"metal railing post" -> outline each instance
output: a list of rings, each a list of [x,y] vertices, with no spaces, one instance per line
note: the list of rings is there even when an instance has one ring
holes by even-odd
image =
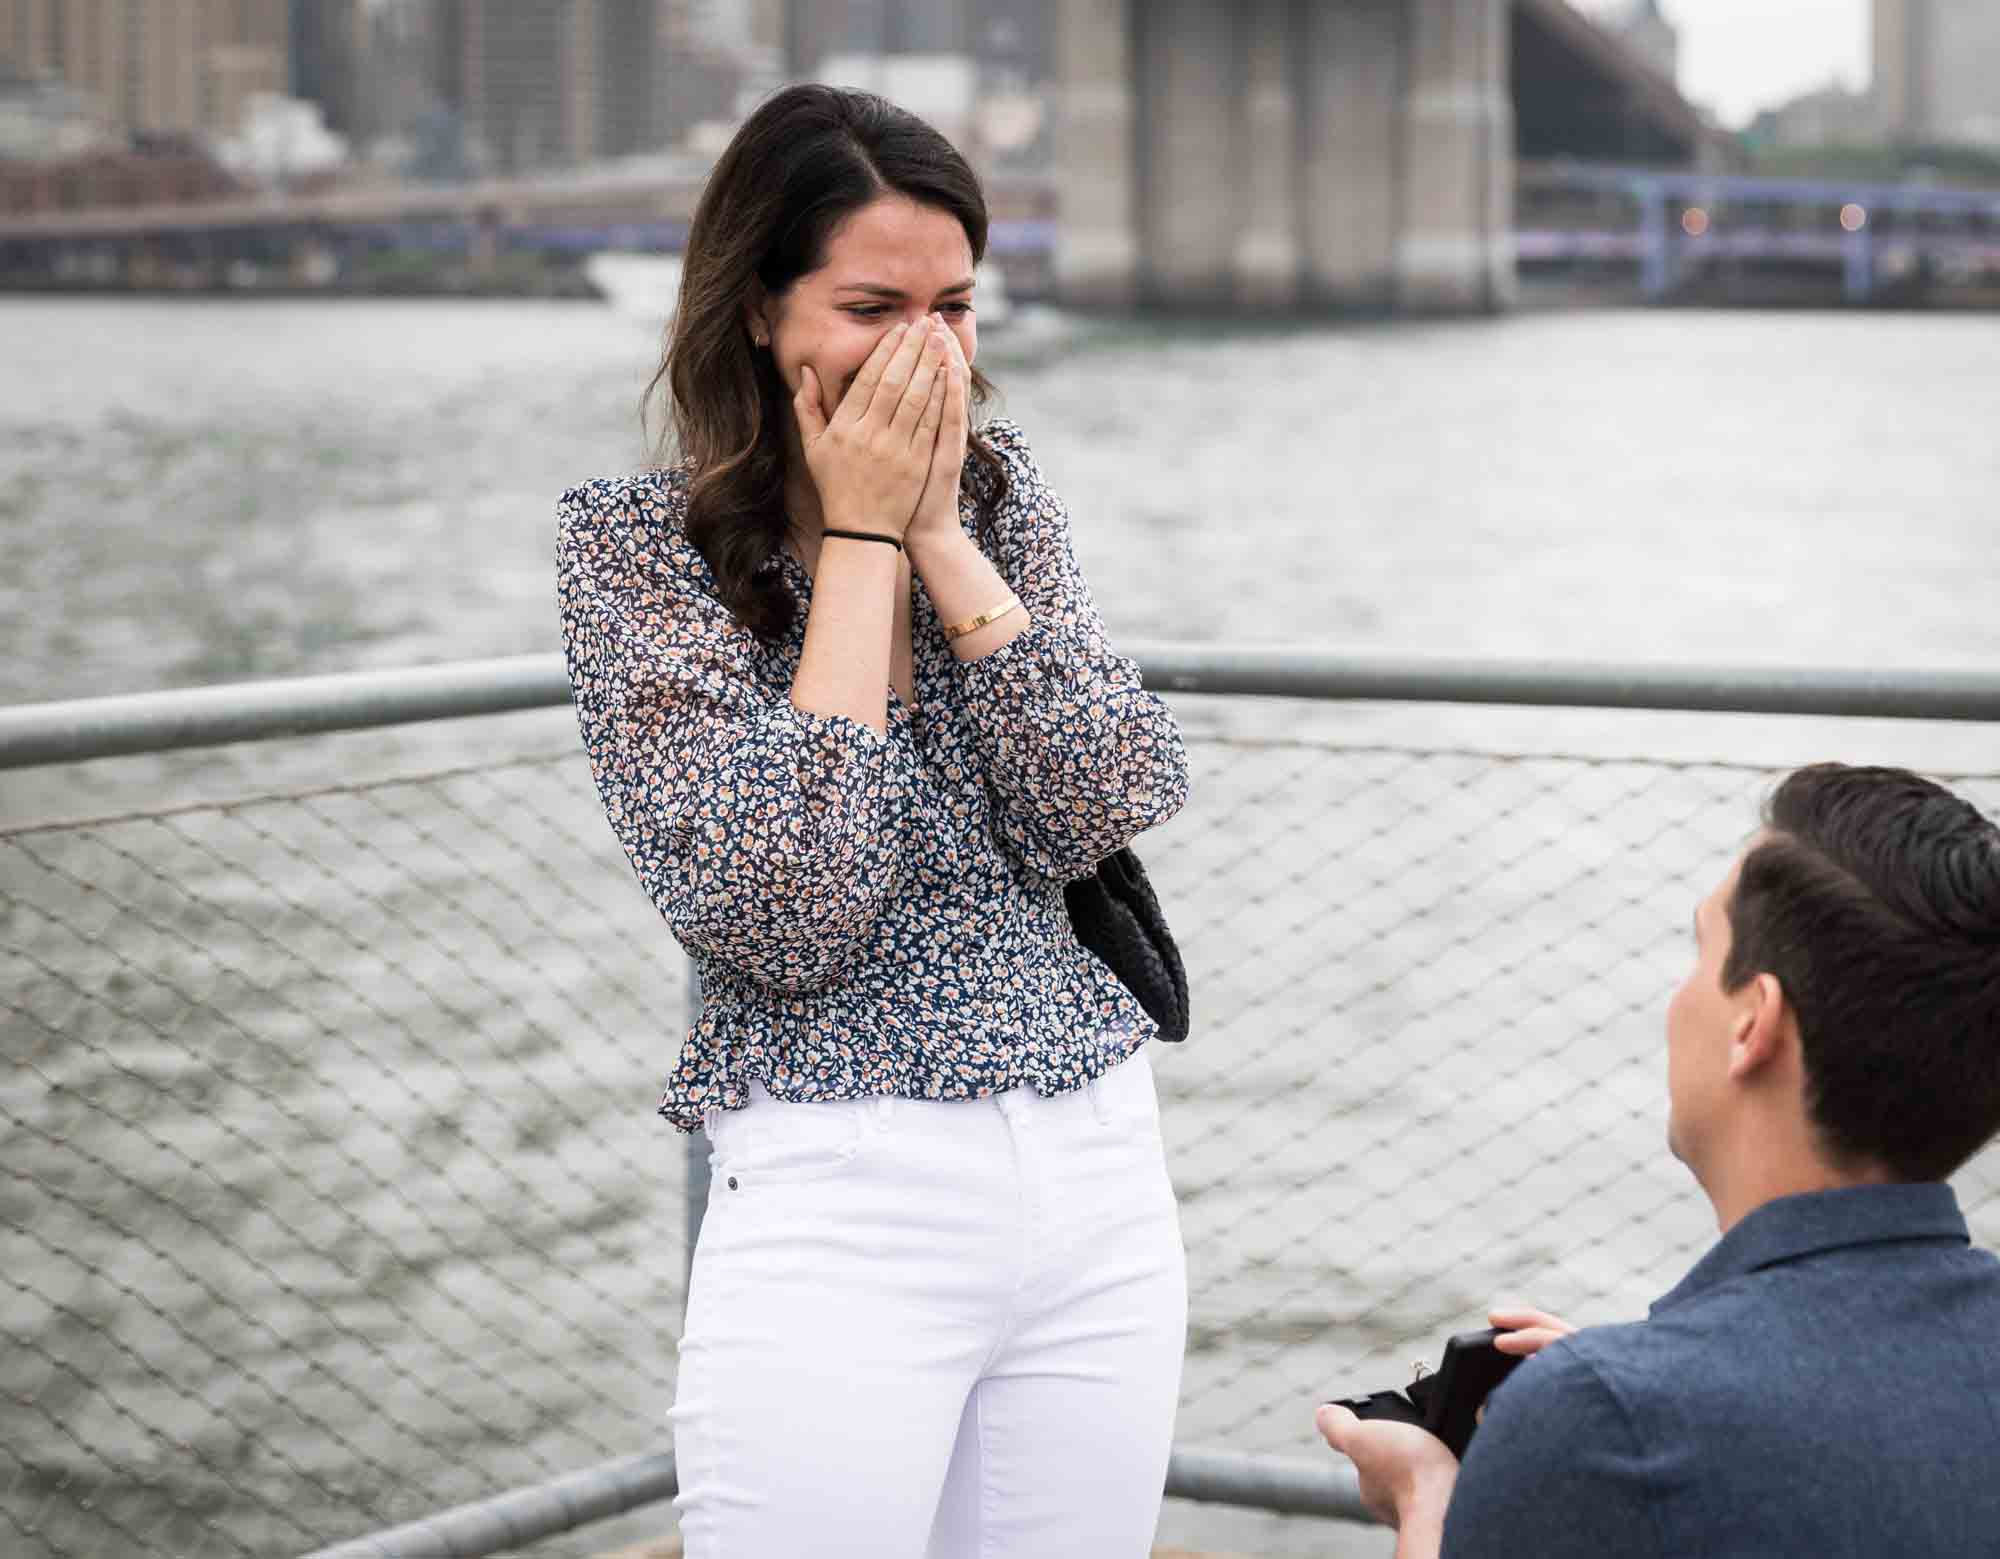
[[[1667,211],[1667,192],[1657,181],[1641,180],[1634,187],[1641,209],[1641,278],[1643,295],[1650,301],[1664,301],[1670,290],[1671,258]]]
[[[1857,230],[1849,232],[1843,237],[1843,289],[1845,300],[1850,303],[1867,303],[1873,295],[1875,279],[1874,242],[1871,217]]]

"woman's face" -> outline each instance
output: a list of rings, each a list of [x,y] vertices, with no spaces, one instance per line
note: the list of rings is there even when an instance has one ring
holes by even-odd
[[[914,322],[935,310],[957,337],[969,365],[977,353],[977,334],[972,305],[973,260],[965,229],[949,212],[889,193],[854,212],[835,229],[828,241],[823,265],[798,279],[783,295],[765,300],[750,323],[754,335],[761,326],[787,389],[797,392],[802,364],[814,368],[829,417],[882,336],[897,323]]]

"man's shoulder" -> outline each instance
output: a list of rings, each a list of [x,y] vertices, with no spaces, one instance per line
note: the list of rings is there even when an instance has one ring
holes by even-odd
[[[1703,1401],[1717,1410],[1733,1398],[1763,1401],[1766,1377],[1775,1372],[1796,1371],[1802,1350],[1812,1348],[1812,1328],[1827,1321],[1826,1296],[1816,1294],[1809,1309],[1797,1304],[1796,1275],[1779,1270],[1742,1274],[1656,1312],[1644,1320],[1589,1327],[1552,1344],[1509,1379],[1508,1390],[1520,1386],[1522,1396],[1600,1394],[1630,1421],[1658,1424],[1661,1416],[1680,1421],[1687,1405]]]
[[[1446,1552],[1457,1559],[1531,1553],[1563,1559],[1589,1554],[1654,1555],[1683,1551],[1674,1536],[1704,1530],[1699,1491],[1715,1481],[1733,1485],[1728,1466],[1747,1427],[1753,1439],[1773,1428],[1770,1404],[1758,1381],[1745,1377],[1727,1331],[1729,1313],[1756,1295],[1711,1295],[1721,1306],[1692,1306],[1637,1322],[1591,1327],[1552,1343],[1513,1372],[1493,1395],[1464,1463],[1448,1520]]]
[[[2000,1530],[2000,1486],[1990,1474],[2000,1447],[2000,1360],[1986,1342],[2000,1327],[2000,1277],[1991,1261],[1960,1246],[1954,1253],[1884,1244],[1857,1254],[1836,1253],[1761,1267],[1669,1298],[1645,1321],[1587,1329],[1549,1345],[1496,1391],[1465,1461],[1447,1528],[1454,1559],[1525,1553],[1809,1552],[1832,1555],[1970,1552],[1964,1535]],[[1548,1512],[1588,1512],[1592,1530],[1580,1537]]]
[[[1532,1553],[1550,1559],[1617,1554],[1643,1557],[1662,1552],[1656,1504],[1656,1470],[1613,1381],[1626,1373],[1625,1360],[1644,1351],[1639,1326],[1609,1326],[1563,1338],[1526,1361],[1494,1393],[1465,1459],[1447,1518],[1445,1552],[1457,1559]]]
[[[1665,1320],[1659,1314],[1644,1320],[1589,1326],[1551,1343],[1508,1377],[1507,1389],[1522,1388],[1543,1391],[1574,1391],[1594,1386],[1601,1389],[1655,1376],[1672,1377],[1690,1355],[1702,1351],[1708,1333],[1726,1326],[1725,1312],[1704,1308]]]
[[[1770,1393],[1765,1374],[1798,1357],[1791,1345],[1773,1347],[1773,1327],[1783,1327],[1783,1298],[1755,1274],[1713,1287],[1694,1300],[1638,1321],[1589,1327],[1551,1344],[1513,1373],[1492,1399],[1488,1417],[1515,1432],[1526,1431],[1548,1453],[1610,1435],[1636,1452],[1656,1453],[1692,1423],[1712,1418],[1719,1423],[1760,1412]]]
[[[1881,1243],[1759,1267],[1663,1302],[1643,1321],[1585,1329],[1548,1347],[1541,1357],[1557,1367],[1542,1379],[1542,1389],[1574,1389],[1585,1379],[1618,1403],[1628,1415],[1654,1429],[1703,1424],[1717,1430],[1741,1429],[1774,1415],[1843,1410],[1896,1392],[1929,1391],[1959,1397],[2000,1386],[2000,1368],[1987,1350],[1978,1349],[1980,1381],[1962,1379],[1968,1340],[1992,1336],[2000,1323],[2000,1263],[1983,1250]],[[1533,1388],[1537,1372],[1523,1368],[1513,1378]]]
[[[1868,1383],[1917,1377],[1940,1351],[1955,1352],[1965,1331],[2000,1322],[2000,1265],[1985,1251],[1920,1242],[1884,1242],[1823,1251],[1738,1273],[1695,1291],[1671,1294],[1645,1321],[1587,1329],[1564,1341],[1612,1389],[1682,1398],[1764,1393],[1769,1381],[1806,1393],[1875,1389]]]

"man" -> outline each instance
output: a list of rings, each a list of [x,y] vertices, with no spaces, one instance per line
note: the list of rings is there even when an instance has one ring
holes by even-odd
[[[1355,1462],[1369,1506],[1399,1529],[1397,1558],[1738,1555],[1866,1556],[2000,1554],[2000,1261],[1974,1249],[1946,1178],[2000,1131],[2000,829],[1946,790],[1901,770],[1818,765],[1790,775],[1768,803],[1764,827],[1695,914],[1696,965],[1668,1008],[1669,1144],[1711,1199],[1723,1238],[1642,1323],[1575,1331],[1538,1311],[1495,1312],[1508,1351],[1535,1355],[1493,1394],[1464,1466],[1424,1430],[1321,1408],[1322,1435]]]

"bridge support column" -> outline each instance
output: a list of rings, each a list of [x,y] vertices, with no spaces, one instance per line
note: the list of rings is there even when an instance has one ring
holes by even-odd
[[[1498,309],[1512,300],[1513,117],[1507,91],[1510,0],[1066,0],[1057,7],[1062,106],[1056,180],[1060,209],[1055,275],[1066,299],[1090,307],[1148,301],[1172,306],[1285,308],[1303,298],[1344,307],[1456,311]]]
[[[1306,7],[1299,39],[1303,85],[1300,119],[1301,173],[1299,183],[1307,295],[1316,301],[1347,308],[1386,309],[1395,302],[1400,190],[1398,174],[1407,0],[1348,0]]]
[[[1511,244],[1513,117],[1508,91],[1508,0],[1410,0],[1401,172],[1401,229],[1396,248],[1397,296],[1404,308],[1451,311],[1493,309],[1512,301],[1514,271]]]
[[[1300,296],[1302,248],[1297,120],[1299,112],[1293,30],[1294,0],[1248,0],[1240,7],[1245,31],[1239,34],[1244,52],[1241,68],[1243,101],[1242,148],[1245,173],[1241,182],[1243,204],[1232,261],[1238,301],[1257,310],[1292,307]]]
[[[1149,0],[1138,40],[1141,294],[1144,299],[1186,307],[1221,308],[1235,301],[1234,263],[1245,170],[1239,153],[1238,8],[1205,0]]]
[[[1137,142],[1135,130],[1135,53],[1128,0],[1066,0],[1055,6],[1060,82],[1059,152],[1055,179],[1060,212],[1054,266],[1058,286],[1066,301],[1086,306],[1121,308],[1137,300],[1139,280]]]

